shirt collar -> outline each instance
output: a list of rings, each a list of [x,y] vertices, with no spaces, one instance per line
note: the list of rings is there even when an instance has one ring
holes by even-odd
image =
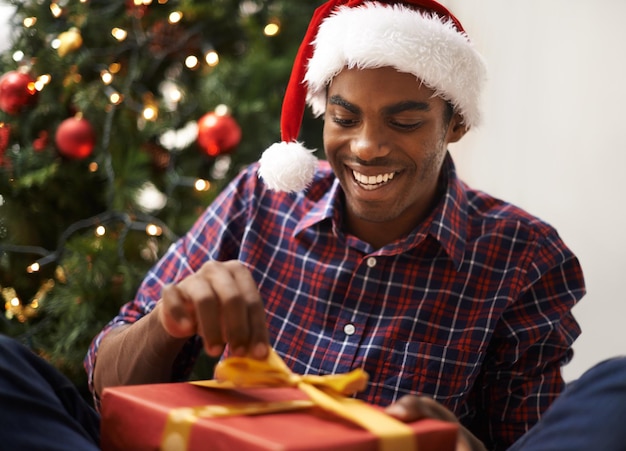
[[[448,152],[442,170],[442,183],[445,187],[445,192],[431,215],[432,221],[430,225],[429,233],[438,241],[459,270],[463,261],[465,251],[468,222],[468,201],[465,184],[458,178],[453,160]]]
[[[439,202],[431,214],[404,239],[384,248],[385,253],[396,253],[400,250],[406,251],[415,247],[422,242],[427,233],[438,241],[458,270],[462,262],[465,250],[467,226],[467,212],[468,202],[463,182],[458,179],[454,162],[448,152],[443,165],[441,182],[444,192]],[[324,220],[331,219],[336,233],[342,218],[343,196],[338,180],[334,178],[332,185],[322,197],[311,205],[310,209],[299,222],[294,232],[296,234]]]

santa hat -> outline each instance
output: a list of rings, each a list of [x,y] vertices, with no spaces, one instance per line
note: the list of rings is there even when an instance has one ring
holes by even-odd
[[[451,103],[455,111],[460,114],[468,128],[477,125],[480,119],[479,104],[480,91],[486,76],[486,69],[482,58],[472,45],[459,21],[445,7],[432,0],[377,1],[367,0],[331,0],[316,9],[296,57],[283,102],[281,117],[281,142],[273,144],[263,154],[260,160],[259,174],[269,188],[276,191],[295,192],[305,189],[312,181],[317,165],[317,158],[297,140],[306,102],[317,116],[323,115],[326,104],[326,89],[333,77],[345,68],[374,68],[390,66],[401,72],[413,74],[440,97]]]

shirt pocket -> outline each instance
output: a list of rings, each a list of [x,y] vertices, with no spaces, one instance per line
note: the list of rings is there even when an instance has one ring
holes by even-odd
[[[474,383],[479,372],[483,358],[483,354],[476,351],[424,342],[397,342],[394,347],[388,350],[388,356],[384,360],[379,380],[383,391],[382,399],[396,399],[407,394],[422,394],[431,396],[453,411],[457,410],[458,406],[464,402]],[[392,392],[383,393],[388,390]]]

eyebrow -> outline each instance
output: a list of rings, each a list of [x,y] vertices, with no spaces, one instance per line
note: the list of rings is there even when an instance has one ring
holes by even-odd
[[[328,100],[329,104],[340,106],[344,108],[354,114],[358,114],[360,112],[360,108],[359,108],[342,97],[338,95],[333,95]]]
[[[430,103],[408,100],[385,107],[384,112],[389,115],[396,114],[407,111],[430,111]],[[338,95],[333,95],[328,100],[329,104],[340,106],[344,108],[352,113],[356,114],[360,112],[360,108]]]
[[[430,104],[426,102],[422,102],[414,101],[407,100],[384,108],[384,112],[391,115],[407,111],[430,111]]]

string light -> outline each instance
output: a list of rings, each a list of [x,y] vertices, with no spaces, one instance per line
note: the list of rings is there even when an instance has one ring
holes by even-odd
[[[119,41],[124,41],[126,38],[128,34],[126,30],[116,27],[111,30],[111,32],[112,36]]]
[[[113,75],[108,70],[104,70],[100,72],[100,76],[102,81],[105,85],[108,85],[112,83],[113,79]]]
[[[121,222],[126,230],[142,230],[149,236],[158,236],[165,235],[170,241],[174,241],[178,238],[166,225],[156,218],[149,216],[149,222],[137,221],[135,217],[131,218],[129,214],[112,211],[107,211],[94,216],[71,224],[60,236],[58,250],[50,251],[40,247],[6,244],[0,243],[0,252],[12,252],[30,254],[40,254],[41,258],[26,268],[26,272],[33,273],[38,272],[42,267],[51,263],[60,261],[64,252],[66,242],[73,234],[82,229],[95,226],[94,234],[100,238],[106,234],[106,228],[103,224],[114,222]],[[13,289],[6,288],[1,290],[2,296],[5,300],[8,309],[10,299],[16,298],[20,302]],[[41,286],[36,298],[40,300],[54,285],[54,281],[50,280]],[[65,277],[62,268],[56,267],[55,276],[62,284]],[[23,311],[21,306],[19,314],[23,315],[29,313]],[[127,232],[121,232],[122,236]],[[100,241],[96,244],[101,246]]]
[[[63,11],[62,8],[56,3],[54,2],[50,4],[50,8],[52,15],[56,18],[60,17],[62,15]]]
[[[195,190],[199,192],[205,192],[209,190],[211,186],[210,182],[207,180],[201,179],[197,179],[194,185]]]
[[[151,121],[155,121],[158,117],[159,110],[156,102],[152,93],[145,93],[143,96],[144,107],[142,113],[142,117],[146,120]]]
[[[143,118],[149,121],[153,121],[157,119],[158,115],[158,111],[155,106],[151,105],[145,107],[142,113]]]
[[[264,34],[269,37],[277,35],[280,31],[280,24],[278,20],[274,19],[264,27]]]
[[[183,17],[183,16],[182,12],[178,11],[173,11],[168,17],[168,22],[171,24],[175,24],[181,21]]]
[[[50,83],[51,79],[51,75],[49,74],[45,74],[38,77],[34,84],[34,88],[38,91],[42,91],[45,86]]]
[[[150,236],[161,236],[163,232],[162,228],[155,224],[148,224],[146,227],[146,233]]]
[[[113,91],[109,94],[109,99],[110,103],[114,105],[118,105],[122,103],[123,101],[123,95],[115,90],[111,90]]]
[[[24,27],[29,28],[35,25],[37,21],[37,18],[35,17],[26,17],[28,18],[24,18],[23,23]]]
[[[185,60],[185,66],[192,70],[197,68],[199,64],[198,58],[194,55],[189,55]]]
[[[209,50],[205,55],[205,60],[207,64],[211,67],[217,66],[219,63],[219,57],[218,53],[214,50]]]
[[[98,171],[99,167],[98,163],[96,162],[91,162],[88,166],[88,170],[92,173],[94,173]]]

